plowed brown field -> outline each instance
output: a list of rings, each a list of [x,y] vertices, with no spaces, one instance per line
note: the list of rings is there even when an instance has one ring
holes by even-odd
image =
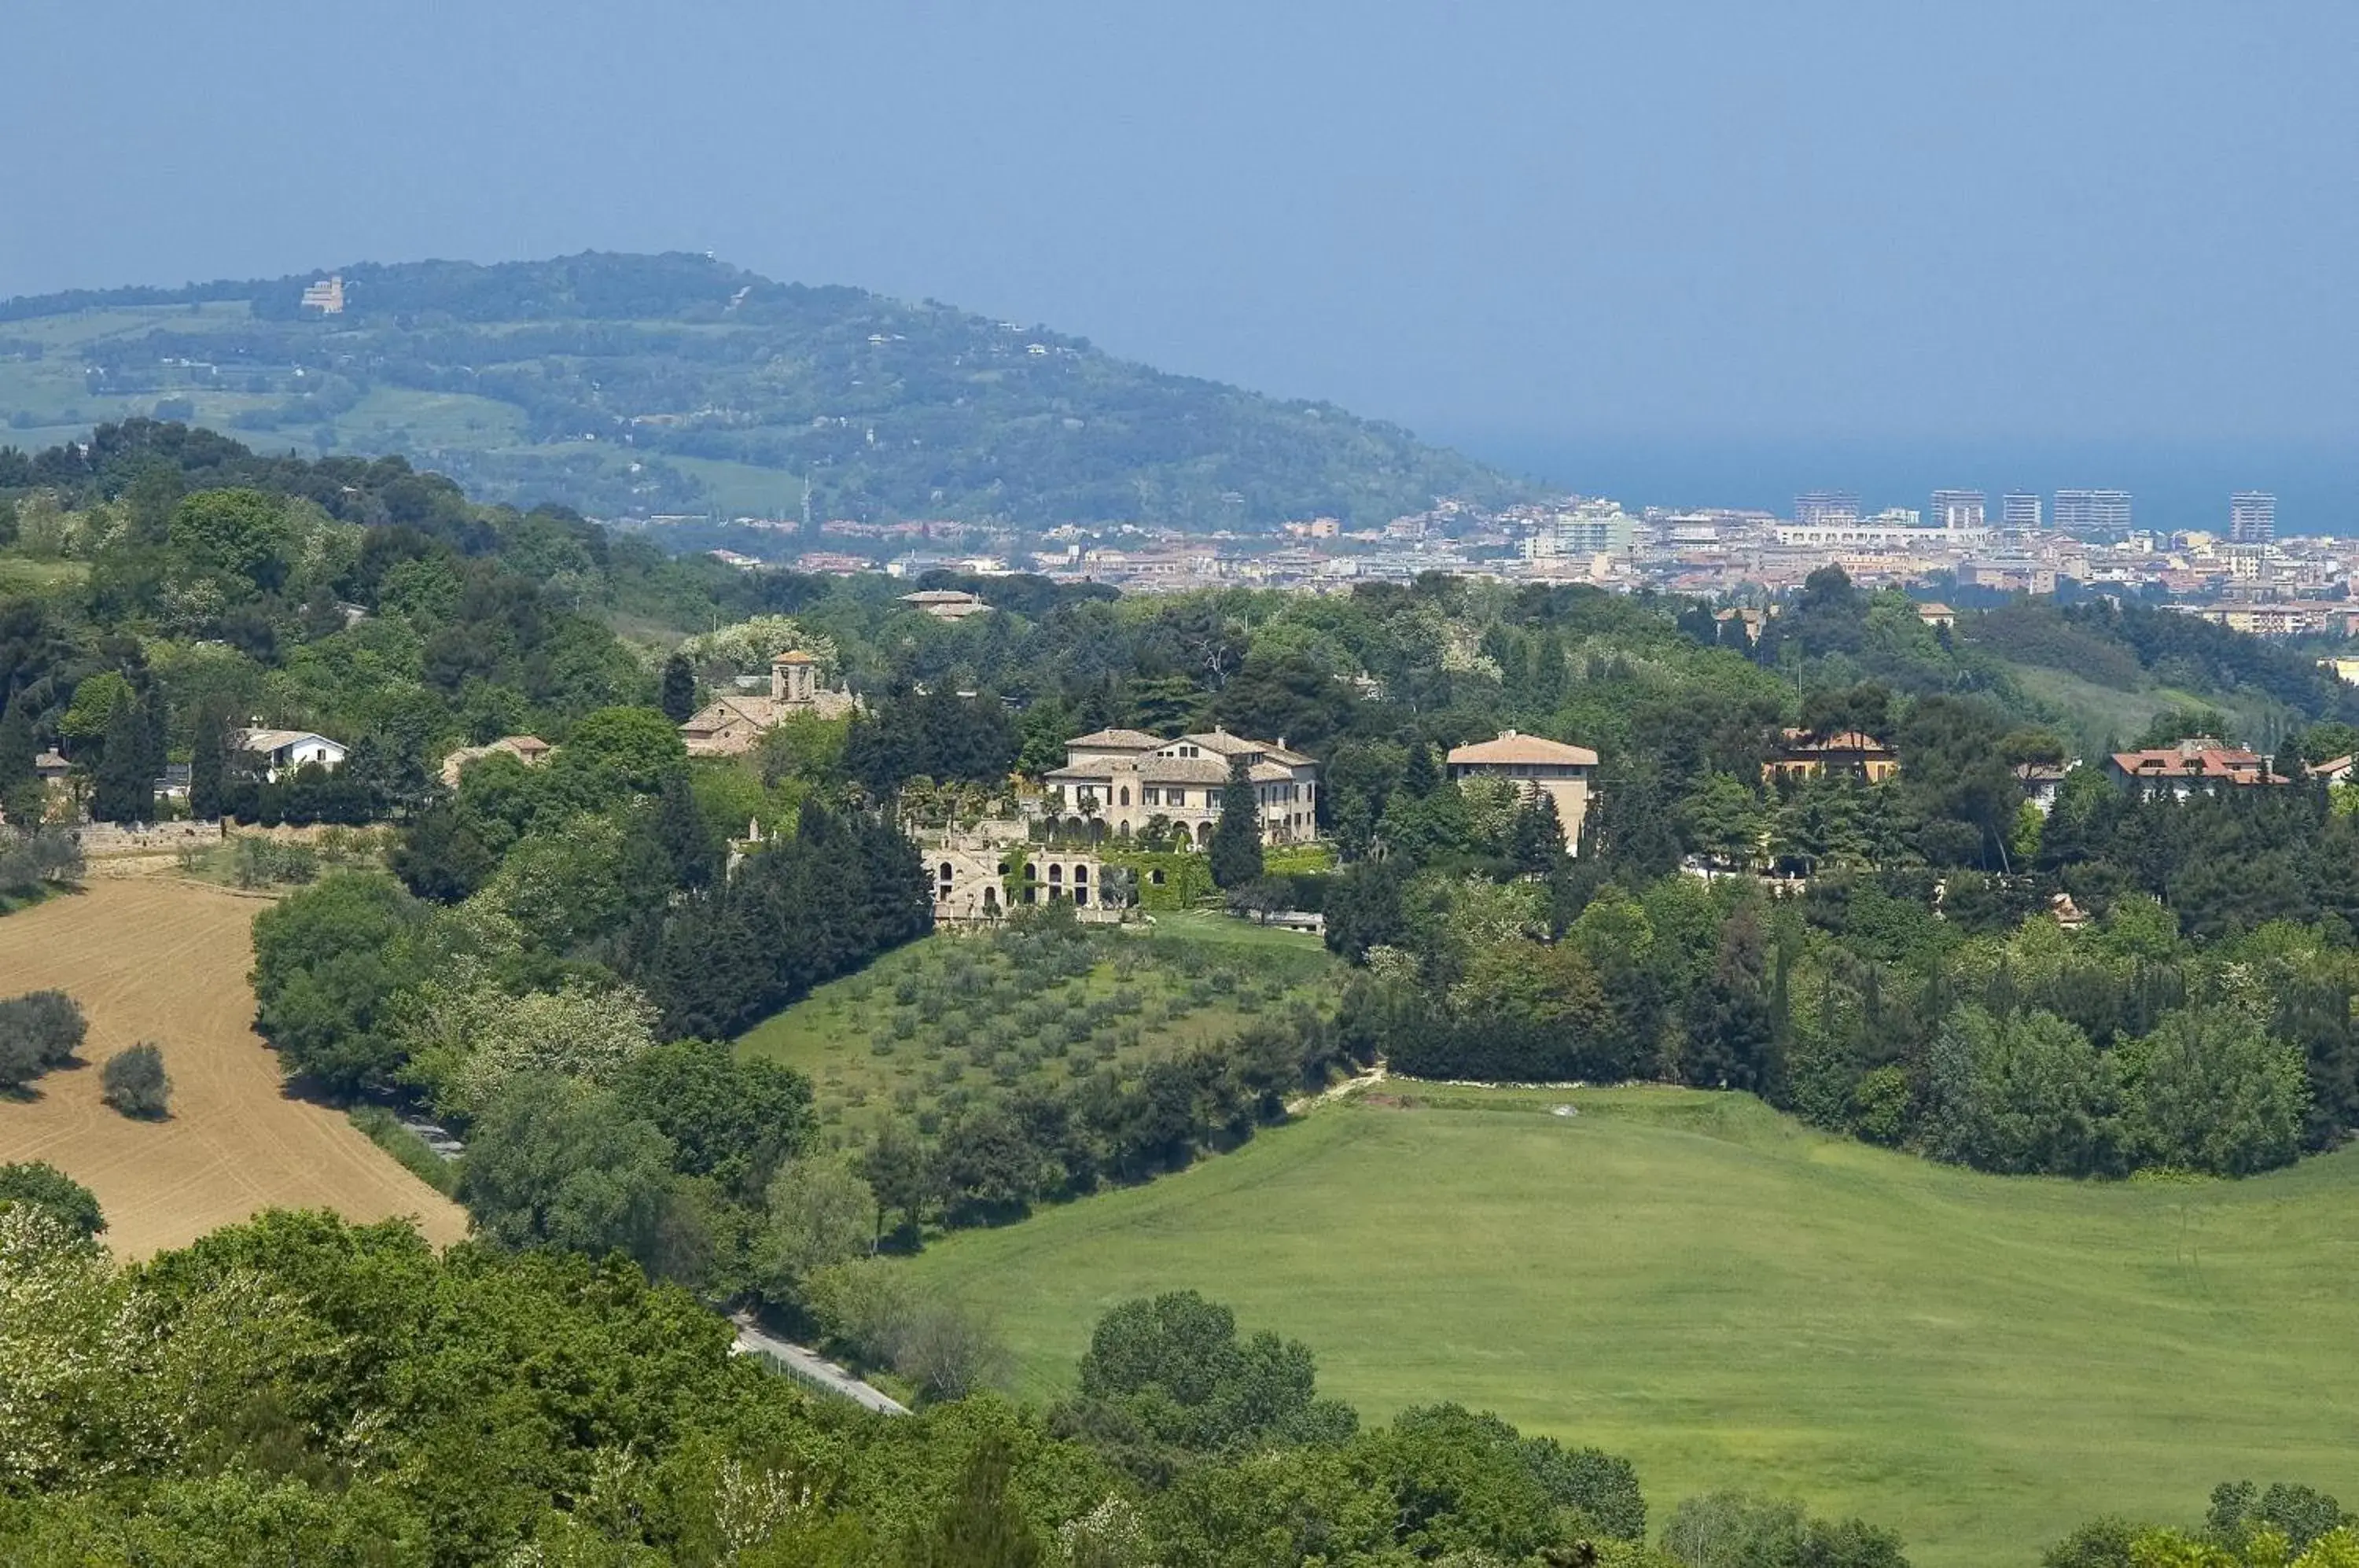
[[[277,1060],[252,1029],[250,923],[258,901],[171,877],[96,877],[86,888],[0,919],[0,996],[52,986],[77,997],[90,1018],[81,1063],[38,1079],[33,1101],[0,1100],[0,1162],[44,1160],[92,1189],[105,1211],[111,1247],[124,1256],[147,1256],[272,1207],[328,1207],[356,1222],[410,1215],[438,1246],[464,1236],[464,1213],[386,1156],[335,1110],[287,1096]],[[100,1066],[110,1054],[145,1039],[160,1044],[172,1085],[171,1118],[160,1123],[131,1121],[101,1103]]]

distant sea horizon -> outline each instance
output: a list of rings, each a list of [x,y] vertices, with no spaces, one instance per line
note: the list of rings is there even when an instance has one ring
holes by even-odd
[[[2254,489],[2276,495],[2277,535],[2359,535],[2359,442],[1722,440],[1658,438],[1602,439],[1434,429],[1419,433],[1506,472],[1587,495],[1608,496],[1634,511],[1642,506],[1745,508],[1790,516],[1796,495],[1818,489],[1856,493],[1864,514],[1894,506],[1924,510],[1935,488],[1982,490],[1995,523],[2003,494],[2017,491],[2039,494],[2052,521],[2052,496],[2059,488],[2118,489],[2131,493],[2134,527],[2161,531],[2226,530],[2231,494]]]

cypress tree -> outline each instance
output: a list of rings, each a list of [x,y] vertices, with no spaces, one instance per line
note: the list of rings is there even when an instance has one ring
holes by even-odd
[[[695,888],[710,886],[721,869],[721,855],[704,822],[684,768],[676,768],[666,777],[656,807],[655,835],[669,860],[672,879],[678,887]]]
[[[27,828],[37,824],[40,805],[39,786],[35,763],[37,744],[27,702],[21,697],[9,702],[0,718],[0,811],[12,825]]]
[[[662,670],[659,705],[666,717],[676,724],[682,724],[693,716],[697,709],[698,684],[692,665],[684,654],[676,652],[667,659]]]
[[[1216,887],[1224,889],[1240,887],[1261,877],[1264,868],[1261,827],[1256,800],[1242,754],[1232,758],[1228,779],[1223,789],[1218,818],[1209,847],[1212,875]]]
[[[217,704],[205,704],[195,719],[191,750],[190,803],[191,816],[200,820],[215,820],[223,814],[227,772],[227,725],[225,716]]]
[[[36,779],[36,743],[31,719],[26,702],[20,698],[7,702],[5,713],[0,715],[0,794]]]
[[[95,772],[92,813],[97,821],[123,823],[152,821],[154,814],[154,773],[150,765],[151,730],[144,702],[136,698],[117,702],[104,733],[102,753]]]

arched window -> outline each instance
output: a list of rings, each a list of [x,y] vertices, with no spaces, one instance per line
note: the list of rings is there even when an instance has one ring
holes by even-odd
[[[994,886],[986,884],[984,889],[982,901],[984,909],[987,910],[995,910],[998,908],[997,888]]]
[[[1150,869],[1150,880],[1153,885],[1161,886],[1165,884],[1166,879],[1164,868],[1158,866]]]
[[[1077,865],[1073,869],[1072,880],[1077,884],[1086,884],[1089,879],[1089,868],[1084,865]]]
[[[1049,868],[1049,881],[1053,885],[1060,885],[1063,880],[1063,869],[1061,866],[1052,864]]]
[[[953,880],[953,866],[948,862],[943,862],[939,868],[939,880],[945,885],[951,884]]]
[[[1118,802],[1120,806],[1127,808],[1131,803],[1130,789],[1126,785],[1120,788],[1118,794]]]

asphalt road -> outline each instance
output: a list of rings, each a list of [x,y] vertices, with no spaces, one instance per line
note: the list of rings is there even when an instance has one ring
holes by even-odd
[[[731,1318],[737,1330],[735,1348],[739,1354],[760,1352],[775,1357],[805,1380],[885,1415],[909,1415],[908,1408],[812,1351],[765,1333],[753,1323],[748,1314],[739,1313]]]

